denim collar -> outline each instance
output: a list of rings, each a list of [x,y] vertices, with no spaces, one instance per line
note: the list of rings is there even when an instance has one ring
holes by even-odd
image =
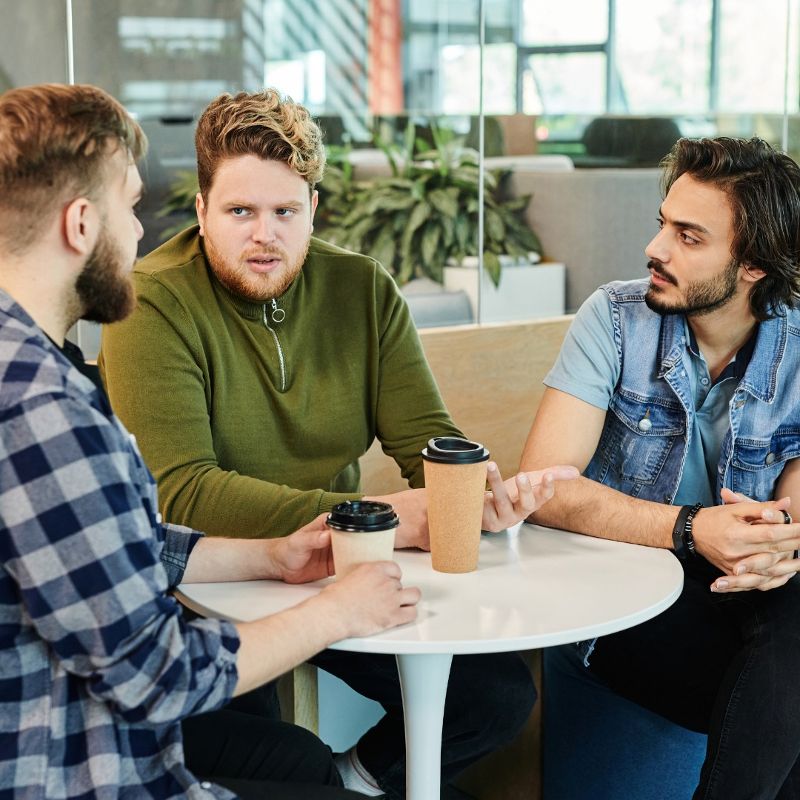
[[[786,316],[778,316],[761,322],[758,326],[754,349],[739,387],[761,401],[768,403],[773,402],[777,388],[777,374],[785,353],[788,333],[788,325]],[[686,340],[683,315],[667,314],[662,317],[659,346],[659,379],[680,363],[683,350],[687,344]]]

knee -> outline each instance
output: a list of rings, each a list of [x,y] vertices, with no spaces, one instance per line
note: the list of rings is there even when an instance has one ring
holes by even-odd
[[[498,747],[510,742],[518,735],[528,720],[537,700],[537,693],[531,670],[518,653],[509,653],[477,657],[467,670],[468,687],[463,695],[455,700],[462,706],[468,709],[487,744]]]

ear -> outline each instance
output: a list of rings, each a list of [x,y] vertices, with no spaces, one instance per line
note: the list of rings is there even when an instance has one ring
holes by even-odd
[[[202,195],[199,191],[196,195],[196,213],[200,230],[200,235],[205,236],[205,221],[206,209]]]
[[[318,205],[319,198],[319,194],[317,190],[314,190],[311,196],[311,202],[310,221],[313,223],[314,216]],[[313,224],[312,229],[313,231]]]
[[[95,204],[85,197],[78,197],[70,202],[63,211],[63,228],[65,245],[77,255],[88,256],[91,252],[97,240],[99,234],[100,218]]]
[[[741,278],[748,283],[754,284],[766,276],[766,272],[759,268],[754,267],[748,264],[745,263],[741,264],[742,269]]]

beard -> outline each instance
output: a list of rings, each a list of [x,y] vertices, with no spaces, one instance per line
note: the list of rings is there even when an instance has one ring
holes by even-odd
[[[301,253],[295,260],[291,260],[284,249],[276,247],[258,248],[242,254],[238,263],[232,263],[214,245],[207,233],[203,238],[205,254],[211,268],[218,280],[232,293],[253,302],[265,302],[281,296],[288,288],[300,272],[307,256],[310,240],[306,241]],[[253,258],[279,258],[283,264],[275,273],[252,273],[245,262]]]
[[[683,300],[668,302],[661,296],[664,290],[660,287],[651,284],[643,299],[650,309],[659,314],[684,314],[688,316],[699,316],[708,314],[725,306],[736,294],[738,283],[739,263],[732,259],[717,276],[703,280],[689,282],[686,287]],[[647,267],[677,287],[677,281],[659,262],[651,260]]]
[[[135,291],[129,275],[130,264],[126,263],[126,259],[121,249],[112,237],[108,228],[104,223],[99,239],[76,281],[75,288],[80,309],[80,318],[97,323],[112,323],[123,319],[131,313],[136,303]]]

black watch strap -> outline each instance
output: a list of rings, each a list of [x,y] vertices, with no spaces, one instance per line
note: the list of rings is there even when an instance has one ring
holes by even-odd
[[[676,519],[672,534],[673,549],[677,557],[682,560],[685,560],[696,556],[696,552],[694,539],[692,531],[694,518],[699,511],[704,506],[700,503],[696,503],[698,504],[682,506]]]

